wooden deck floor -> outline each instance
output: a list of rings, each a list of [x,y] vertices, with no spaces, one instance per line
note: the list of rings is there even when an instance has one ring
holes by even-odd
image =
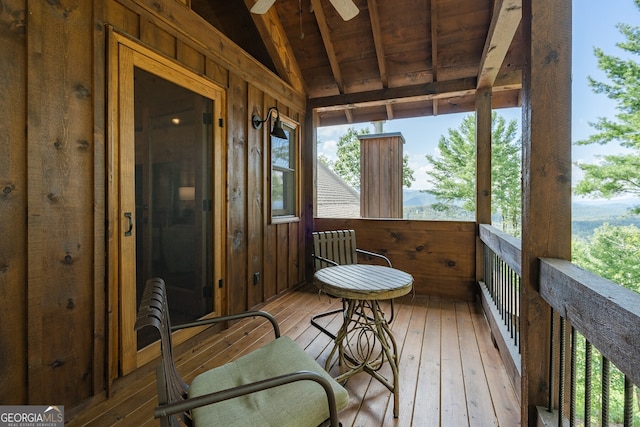
[[[364,372],[349,378],[346,387],[350,394],[350,404],[340,415],[342,426],[520,426],[519,404],[497,351],[492,344],[487,324],[478,304],[430,297],[409,295],[397,300],[395,319],[391,325],[400,350],[400,416],[394,420],[392,413],[393,401],[390,391]],[[115,390],[113,397],[75,416],[67,426],[158,426],[159,422],[151,417],[156,402],[154,373],[148,370],[124,381]],[[259,320],[252,319],[243,321],[220,333],[185,348],[178,348],[178,368],[188,383],[197,374],[262,345],[273,338],[269,325]],[[330,339],[308,324],[311,315],[339,305],[339,300],[319,296],[311,288],[300,291],[290,292],[266,304],[263,308],[275,315],[280,324],[282,334],[291,336],[323,365],[330,350]],[[327,318],[328,328],[337,330],[340,318],[336,315],[333,320]]]

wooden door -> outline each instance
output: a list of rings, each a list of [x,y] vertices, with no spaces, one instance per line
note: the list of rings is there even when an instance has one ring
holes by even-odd
[[[125,374],[154,358],[158,351],[157,337],[145,330],[136,332],[134,328],[136,312],[146,280],[152,277],[162,277],[167,285],[172,323],[178,324],[221,313],[221,302],[218,284],[223,279],[224,192],[223,91],[211,82],[159,57],[129,41],[117,44],[117,75],[110,80],[118,88],[110,93],[118,98],[117,118],[118,128],[113,139],[114,182],[110,189],[110,198],[117,207],[112,208],[117,236],[112,243],[114,282],[111,291],[117,295],[118,318],[117,331],[117,351],[111,353],[118,358],[119,374]],[[174,340],[180,342],[188,337],[184,331]]]

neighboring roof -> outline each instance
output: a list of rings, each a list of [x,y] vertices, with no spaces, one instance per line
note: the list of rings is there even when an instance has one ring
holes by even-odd
[[[359,193],[344,181],[327,166],[318,160],[317,165],[317,209],[316,216],[327,218],[360,218],[360,197]]]

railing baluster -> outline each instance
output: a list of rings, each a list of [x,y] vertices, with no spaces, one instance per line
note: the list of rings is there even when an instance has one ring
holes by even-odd
[[[559,346],[559,364],[558,397],[558,426],[563,426],[564,408],[565,377],[566,355],[566,321],[564,317],[560,317]]]
[[[504,322],[505,318],[504,295],[504,281],[505,283],[504,274],[504,263],[501,261],[499,261],[500,270],[499,299],[500,314]]]
[[[513,340],[513,277],[514,275],[513,270],[509,269],[509,324],[508,326],[511,337]]]
[[[609,408],[610,404],[609,400],[610,384],[610,362],[606,357],[602,356],[602,384],[601,397],[602,395],[601,426],[603,427],[607,427],[609,422]]]
[[[633,423],[633,384],[626,374],[624,377],[624,418],[623,423],[624,427],[631,427]]]
[[[517,313],[516,322],[516,331],[515,344],[518,349],[518,352],[520,352],[520,277],[516,275],[516,281],[514,284],[516,288],[516,315]]]
[[[588,341],[585,340],[585,403],[584,401],[585,412],[584,414],[585,426],[591,426],[591,405],[592,383],[592,344]]]
[[[570,373],[570,406],[569,421],[570,427],[574,427],[576,424],[576,411],[577,389],[576,374],[577,364],[577,333],[572,325],[570,331],[571,346]]]
[[[549,412],[553,412],[553,401],[554,385],[555,349],[555,326],[554,311],[555,310],[551,309],[550,320],[550,331],[551,329],[550,337],[549,374],[548,383],[549,381],[548,394],[548,403],[547,408]]]

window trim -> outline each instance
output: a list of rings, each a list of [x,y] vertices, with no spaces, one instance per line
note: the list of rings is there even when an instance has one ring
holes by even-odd
[[[300,222],[300,193],[301,189],[300,164],[301,166],[300,153],[301,148],[300,139],[300,124],[282,113],[279,114],[282,125],[288,128],[296,140],[293,142],[295,151],[294,168],[279,167],[275,168],[272,161],[272,137],[270,134],[275,118],[270,119],[269,126],[265,126],[265,132],[268,143],[268,157],[267,161],[268,175],[267,184],[265,188],[266,195],[265,199],[269,208],[264,210],[268,212],[268,220],[269,224]],[[273,174],[274,170],[293,171],[294,175],[294,189],[293,214],[276,215],[273,210],[272,195]],[[292,143],[290,140],[289,144],[290,148]]]

